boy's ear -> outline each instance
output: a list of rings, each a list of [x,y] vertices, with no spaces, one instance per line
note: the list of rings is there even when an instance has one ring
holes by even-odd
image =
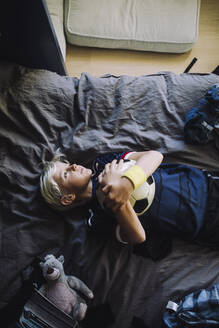
[[[75,194],[66,194],[61,197],[61,201],[62,205],[71,205],[75,199]]]

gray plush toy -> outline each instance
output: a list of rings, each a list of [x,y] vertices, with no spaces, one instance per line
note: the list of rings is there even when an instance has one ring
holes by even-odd
[[[70,276],[65,275],[63,266],[64,260],[64,256],[62,255],[58,258],[50,254],[44,257],[44,261],[39,264],[41,266],[44,278],[46,279],[47,283],[41,287],[41,292],[52,302],[61,310],[68,314],[73,316],[76,320],[81,321],[85,316],[87,309],[87,305],[85,301],[82,297],[78,295],[77,291],[81,292],[90,299],[94,298],[92,291],[79,279],[74,276],[68,275]]]

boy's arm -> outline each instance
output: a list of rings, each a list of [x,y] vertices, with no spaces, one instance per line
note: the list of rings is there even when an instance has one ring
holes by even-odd
[[[142,243],[146,240],[146,236],[145,231],[140,222],[134,210],[129,201],[127,201],[127,202],[114,212],[116,218],[119,225],[121,229],[122,238],[124,241],[137,244],[138,243]]]
[[[138,152],[132,152],[129,157],[129,159],[132,159],[136,161],[136,165],[140,166],[142,168],[146,175],[148,177],[153,174],[154,171],[158,168],[161,163],[163,159],[163,155],[158,151],[152,150],[148,151]]]
[[[111,163],[109,163],[105,166],[105,170],[99,179],[104,181],[104,183],[102,182],[103,187],[103,191],[105,195],[105,199],[104,201],[105,205],[111,208],[117,209],[121,206],[128,201],[131,194],[134,189],[134,186],[131,180],[126,177],[121,177],[122,173],[119,172],[119,168],[122,168],[122,161],[120,162],[121,164],[116,164],[116,160]],[[128,158],[136,161],[136,165],[140,167],[144,172],[147,178],[158,168],[161,163],[163,159],[163,155],[158,151],[150,150],[151,151],[137,152],[131,152]],[[111,168],[118,166],[117,176],[114,175],[113,177],[109,175],[107,180],[105,175],[103,180],[103,175],[107,173]]]
[[[133,208],[129,201],[123,201],[122,205],[118,206],[117,202],[111,201],[105,204],[114,214],[121,229],[122,239],[127,242],[137,243],[141,243],[145,241],[146,237],[145,232]],[[106,181],[111,181],[113,184],[119,181],[122,173],[123,161],[118,162],[115,160],[109,164],[104,172],[98,177],[99,183],[103,186],[108,182]],[[121,186],[116,189],[118,190]],[[127,178],[128,183],[130,183],[128,180]]]

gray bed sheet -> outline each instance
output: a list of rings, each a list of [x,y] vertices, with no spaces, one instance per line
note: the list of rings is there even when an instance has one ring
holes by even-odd
[[[202,168],[219,170],[219,153],[214,143],[204,146],[194,146],[185,144],[183,134],[184,119],[187,111],[198,103],[208,89],[214,84],[219,82],[219,76],[212,74],[177,74],[166,72],[136,77],[107,75],[103,77],[94,77],[84,72],[80,78],[62,77],[49,71],[29,69],[1,61],[0,66],[0,260],[0,310],[10,302],[23,284],[23,270],[37,258],[51,252],[55,254],[65,253],[67,273],[75,274],[87,283],[94,293],[95,297],[91,305],[110,304],[115,321],[110,327],[117,328],[130,328],[134,316],[141,318],[148,327],[162,327],[162,315],[168,300],[176,300],[193,290],[210,286],[219,280],[219,253],[204,247],[175,240],[171,254],[159,261],[155,262],[149,258],[144,258],[133,254],[131,245],[125,246],[117,243],[113,238],[106,240],[90,235],[85,225],[86,207],[61,214],[51,210],[42,199],[39,190],[40,163],[44,152],[49,160],[53,150],[59,147],[67,156],[70,161],[76,161],[88,166],[98,154],[112,151],[156,149],[162,151],[166,162],[186,163]]]

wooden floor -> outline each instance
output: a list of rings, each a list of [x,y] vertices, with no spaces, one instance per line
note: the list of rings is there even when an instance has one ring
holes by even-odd
[[[182,54],[171,54],[133,51],[125,50],[116,50],[71,46],[67,46],[66,64],[68,75],[71,76],[80,77],[82,72],[87,72],[97,77],[108,73],[116,75],[123,75],[123,74],[135,76],[154,73],[161,71],[171,71],[177,73],[182,73],[195,56],[198,60],[189,72],[207,73],[212,72],[219,64],[219,0],[201,0],[201,7],[199,25],[199,36],[198,40],[194,46],[189,52]]]

